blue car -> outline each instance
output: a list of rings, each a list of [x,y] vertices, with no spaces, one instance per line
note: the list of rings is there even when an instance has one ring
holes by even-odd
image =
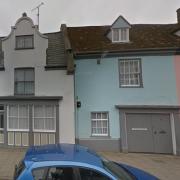
[[[14,180],[76,180],[157,180],[158,178],[143,171],[139,169],[123,164],[110,161],[100,156],[94,152],[85,147],[77,145],[69,144],[57,144],[53,145],[35,146],[30,147],[26,153],[24,158],[15,169],[14,176]]]

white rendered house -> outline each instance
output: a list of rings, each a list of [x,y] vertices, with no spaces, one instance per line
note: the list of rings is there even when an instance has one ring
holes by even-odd
[[[74,81],[73,70],[71,60],[66,52],[65,37],[61,31],[56,33],[42,34],[38,31],[38,26],[34,25],[32,20],[24,13],[21,18],[17,20],[16,24],[12,28],[11,32],[7,37],[1,38],[0,47],[0,146],[24,146],[46,144],[51,144],[60,142],[73,143],[75,142],[74,117]]]

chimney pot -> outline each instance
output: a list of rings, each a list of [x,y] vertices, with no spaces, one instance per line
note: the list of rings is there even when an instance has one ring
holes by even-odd
[[[178,9],[177,9],[176,13],[177,11],[177,23],[180,24],[180,8]]]

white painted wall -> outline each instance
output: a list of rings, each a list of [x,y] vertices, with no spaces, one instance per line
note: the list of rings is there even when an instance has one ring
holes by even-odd
[[[14,68],[21,67],[35,67],[35,96],[63,96],[63,99],[60,103],[60,113],[59,111],[60,116],[60,120],[59,125],[60,123],[60,142],[69,143],[75,143],[74,109],[74,84],[73,75],[67,75],[65,70],[53,70],[45,71],[46,59],[46,50],[48,47],[48,38],[40,34],[30,18],[22,17],[16,23],[15,27],[13,27],[11,33],[7,38],[3,40],[2,45],[2,49],[4,52],[4,61],[5,71],[0,71],[0,96],[14,96]],[[15,35],[29,35],[34,33],[34,49],[20,50],[15,50]]]

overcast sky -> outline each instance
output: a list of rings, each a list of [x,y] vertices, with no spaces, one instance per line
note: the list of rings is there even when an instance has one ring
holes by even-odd
[[[37,24],[37,11],[30,11],[35,7],[42,2],[45,4],[40,8],[40,31],[44,33],[47,32],[54,32],[59,30],[61,23],[65,23],[69,26],[97,25],[105,25],[112,24],[115,19],[120,15],[124,16],[129,22],[133,24],[142,23],[176,23],[177,18],[176,11],[180,6],[180,0],[41,0],[0,0],[0,36],[4,36],[10,34],[10,27],[14,25],[17,19],[20,18],[23,12],[27,12],[28,16],[32,18],[35,24]]]

